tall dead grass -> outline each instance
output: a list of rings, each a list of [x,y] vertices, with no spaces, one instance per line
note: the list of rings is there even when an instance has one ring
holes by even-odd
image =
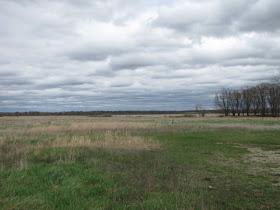
[[[206,127],[214,129],[222,129],[220,130],[227,129],[240,129],[257,130],[280,130],[280,125],[264,125],[246,124],[239,123],[235,124],[209,124],[203,123],[200,125],[204,125]]]
[[[0,138],[0,156],[8,156],[16,154],[23,152],[27,152],[28,150],[40,148],[61,148],[59,147],[75,148],[79,147],[93,149],[97,148],[106,149],[115,149],[138,150],[155,150],[160,149],[160,145],[157,141],[150,138],[146,138],[139,136],[132,135],[130,132],[112,131],[108,130],[95,137],[95,139],[89,138],[91,137],[87,135],[69,136],[58,136],[55,140],[43,141],[36,144],[29,144],[25,142],[5,142],[3,138]]]
[[[41,141],[36,144],[32,144],[25,142],[20,142],[16,141],[12,142],[5,142],[3,138],[0,138],[0,169],[4,167],[9,165],[18,166],[19,168],[23,168],[27,166],[28,162],[28,158],[29,151],[35,150],[35,152],[40,150],[42,148],[69,148],[70,150],[65,154],[70,156],[68,157],[73,157],[73,148],[99,149],[110,150],[131,150],[135,151],[146,150],[156,150],[160,149],[160,145],[158,141],[150,138],[145,138],[140,136],[136,136],[127,131],[114,131],[108,130],[99,134],[93,137],[87,134],[81,135],[63,135],[65,136],[58,135],[55,140],[50,139],[47,141]]]
[[[89,122],[77,123],[77,122],[71,124],[67,126],[62,125],[62,126],[51,125],[49,126],[42,126],[34,127],[29,130],[29,132],[34,133],[49,133],[68,132],[88,132],[102,130],[116,130],[137,129],[145,129],[151,127],[151,124],[147,123],[141,123],[121,122]]]
[[[132,136],[129,132],[121,133],[117,132],[113,133],[112,131],[106,131],[103,136],[99,137],[99,139],[93,140],[86,136],[75,136],[70,138],[68,137],[61,137],[56,139],[55,141],[49,142],[41,146],[44,147],[54,148],[61,147],[81,147],[93,149],[97,148],[104,149],[114,149],[137,150],[156,150],[161,148],[158,142],[152,139],[146,139],[142,137],[138,136]]]

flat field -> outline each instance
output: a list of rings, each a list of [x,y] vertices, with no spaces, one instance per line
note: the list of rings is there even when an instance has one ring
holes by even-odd
[[[23,117],[0,117],[0,209],[136,209],[140,208],[147,209],[280,209],[280,120],[276,118],[236,117],[227,117],[219,118],[214,115],[203,118],[177,115],[137,115],[131,116],[93,117],[83,116]]]

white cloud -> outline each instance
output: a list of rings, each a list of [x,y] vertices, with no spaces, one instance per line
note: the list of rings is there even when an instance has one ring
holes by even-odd
[[[280,67],[279,13],[276,9],[280,6],[278,0],[233,0],[229,1],[215,0],[210,1],[202,0],[149,1],[111,0],[80,1],[68,0],[58,1],[32,0],[2,0],[0,4],[0,92],[0,111],[32,110],[51,111],[104,109],[108,110],[145,109],[192,109],[195,103],[202,103],[208,108],[212,107],[214,93],[223,87],[236,88],[269,80]]]

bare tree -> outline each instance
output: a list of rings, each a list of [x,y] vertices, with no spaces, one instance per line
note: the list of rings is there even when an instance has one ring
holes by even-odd
[[[266,84],[261,84],[256,86],[257,91],[257,95],[259,99],[259,103],[260,107],[261,116],[264,117],[266,113],[267,105],[267,93],[268,85]]]
[[[253,88],[250,88],[252,99],[252,110],[255,116],[259,113],[260,101],[258,96],[257,89],[256,87],[251,87]]]
[[[268,104],[270,108],[272,116],[277,116],[279,115],[279,111],[280,103],[279,105],[280,99],[280,85],[276,84],[270,84],[267,88],[267,98]]]
[[[235,100],[234,93],[234,92],[229,90],[228,93],[229,108],[232,114],[232,116],[235,116],[236,112]]]
[[[274,77],[274,80],[269,83],[263,83],[258,85],[254,87],[250,87],[244,88],[240,90],[236,90],[232,91],[233,90],[222,89],[221,92],[215,95],[215,103],[216,107],[222,110],[227,117],[230,111],[234,117],[237,113],[239,117],[242,111],[244,117],[245,112],[249,117],[250,112],[253,112],[255,116],[259,114],[263,117],[269,113],[273,116],[280,116],[280,70],[279,75]]]
[[[225,89],[222,89],[221,92],[215,95],[214,103],[216,107],[220,109],[224,112],[225,116],[228,116],[229,112],[229,105],[230,107],[229,98],[229,91]]]
[[[241,93],[237,90],[233,91],[231,95],[232,95],[232,99],[233,107],[235,111],[235,113],[236,111],[239,117],[240,115],[240,114],[242,107],[242,97]]]
[[[241,94],[242,92],[242,99],[244,111],[246,112],[247,116],[249,116],[250,111],[252,104],[252,92],[250,88],[245,88],[247,89],[242,89]]]
[[[202,106],[201,104],[197,104],[195,105],[196,113],[197,111],[200,117],[204,117],[205,115],[205,110]]]

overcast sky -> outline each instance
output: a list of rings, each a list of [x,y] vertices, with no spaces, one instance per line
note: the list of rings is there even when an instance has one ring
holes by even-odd
[[[233,89],[269,81],[280,68],[280,0],[274,0],[118,0],[0,0],[0,111],[27,111],[114,110],[179,110],[194,109],[195,104],[200,103],[206,108],[213,108],[213,95],[223,87]]]

